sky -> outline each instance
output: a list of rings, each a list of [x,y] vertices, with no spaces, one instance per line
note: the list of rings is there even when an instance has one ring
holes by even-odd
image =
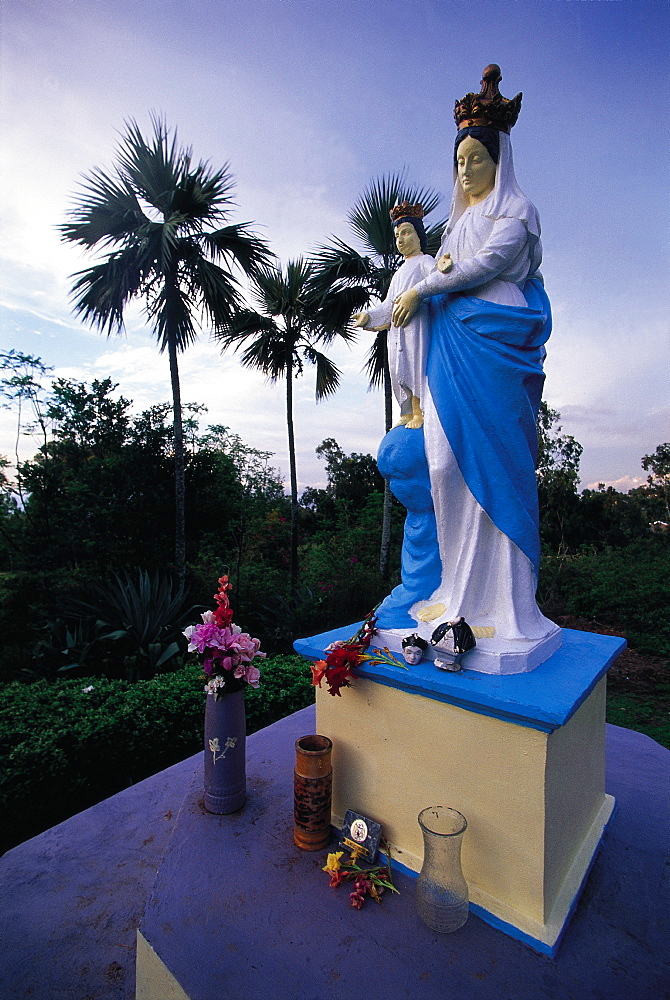
[[[234,222],[251,221],[282,262],[311,252],[334,236],[353,242],[346,214],[371,179],[405,168],[408,180],[440,190],[448,207],[452,184],[453,103],[469,91],[478,91],[483,66],[496,61],[502,68],[502,94],[524,93],[521,115],[512,135],[517,179],[540,212],[544,250],[543,274],[555,317],[546,366],[545,399],[561,413],[562,428],[583,444],[582,486],[605,482],[624,490],[645,480],[639,459],[670,438],[670,366],[668,360],[670,232],[670,116],[670,4],[662,0],[427,0],[132,0],[4,0],[1,21],[0,346],[39,356],[55,376],[86,382],[109,377],[137,411],[170,399],[168,366],[139,307],[128,311],[125,336],[108,339],[75,319],[69,303],[70,276],[88,263],[76,248],[60,243],[57,227],[74,201],[82,176],[95,167],[110,168],[125,120],[134,119],[148,133],[151,112],[162,114],[184,144],[215,167],[228,163],[236,180]],[[204,329],[198,343],[179,358],[183,400],[207,405],[206,423],[227,425],[250,446],[275,453],[274,464],[288,477],[283,383],[272,385],[217,347]],[[384,432],[382,394],[368,391],[362,368],[370,336],[362,332],[354,348],[336,344],[329,353],[343,374],[338,395],[316,405],[313,370],[296,382],[295,418],[299,487],[325,484],[325,470],[314,449],[327,437],[334,437],[345,452],[375,452]],[[0,409],[0,454],[14,454],[15,414]],[[26,437],[21,445],[23,459],[33,455],[36,443]]]

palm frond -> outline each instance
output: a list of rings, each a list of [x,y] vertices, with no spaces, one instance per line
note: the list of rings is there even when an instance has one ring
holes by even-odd
[[[271,264],[274,257],[264,240],[252,233],[249,229],[249,222],[231,225],[221,228],[214,232],[200,235],[200,239],[203,245],[215,260],[221,255],[228,259],[232,258],[246,273],[253,275],[264,265]]]
[[[272,264],[268,264],[257,271],[253,278],[253,289],[257,300],[263,311],[272,316],[279,316],[283,314],[288,301],[286,282],[280,266]]]
[[[147,262],[139,247],[132,245],[125,249],[109,255],[106,260],[74,275],[75,280],[71,293],[75,313],[108,334],[122,331],[124,310],[129,300],[138,294],[149,275]]]
[[[197,339],[197,330],[193,315],[192,302],[177,284],[164,278],[156,283],[156,290],[147,303],[147,314],[153,325],[160,352],[163,353],[168,347],[172,336],[178,351],[183,351]]]
[[[265,311],[271,315],[283,317],[288,326],[300,325],[315,318],[318,307],[318,297],[310,286],[311,274],[310,265],[301,258],[289,261],[283,272],[280,266],[268,265],[261,268],[252,280],[260,303]]]
[[[244,351],[241,356],[242,363],[247,367],[259,369],[273,382],[286,375],[290,367],[296,369],[298,374],[302,370],[299,358],[295,352],[294,344],[286,338],[275,325],[274,329],[269,329],[261,333]]]
[[[269,335],[279,336],[281,332],[273,319],[250,309],[240,309],[223,324],[216,327],[214,331],[214,336],[222,345],[223,349],[230,347],[238,350],[246,340],[251,337]]]
[[[344,285],[361,284],[368,282],[374,269],[373,265],[369,257],[365,257],[342,241],[334,237],[332,244],[318,246],[310,261],[312,266],[315,286],[323,293],[335,286],[339,287]]]
[[[117,160],[119,171],[146,202],[167,218],[172,212],[172,197],[190,168],[191,148],[178,147],[176,130],[171,136],[162,118],[152,116],[153,138],[146,140],[134,118],[126,121],[124,133],[117,149]]]
[[[367,375],[370,389],[380,388],[383,387],[388,355],[387,340],[387,331],[379,331],[367,353],[364,368]]]
[[[241,362],[246,367],[258,369],[274,381],[286,373],[289,357],[293,357],[291,363],[295,364],[297,357],[293,343],[276,323],[273,318],[249,309],[243,309],[236,312],[227,323],[215,331],[215,338],[221,343],[222,349],[231,348],[238,350],[250,341],[241,354]]]
[[[111,245],[132,238],[141,239],[150,222],[142,210],[132,186],[122,178],[114,179],[101,170],[95,170],[83,178],[82,192],[76,204],[67,214],[69,221],[57,227],[63,239],[91,249],[98,244]]]
[[[335,393],[339,385],[341,372],[327,356],[317,350],[311,345],[304,345],[303,354],[308,361],[316,366],[316,397],[317,401]]]
[[[181,227],[198,231],[205,220],[213,221],[224,213],[226,207],[233,203],[233,180],[228,163],[214,172],[205,160],[192,167],[192,148],[179,146],[176,128],[170,132],[162,116],[151,114],[153,134],[149,140],[145,139],[136,121],[131,119],[126,122],[126,130],[119,145],[117,158],[121,175],[125,177],[143,199],[163,215],[164,221],[177,216]]]
[[[357,339],[357,334],[350,325],[353,314],[362,310],[368,303],[370,296],[366,288],[362,286],[355,286],[350,288],[335,289],[328,292],[320,298],[319,305],[318,323],[314,326],[317,336],[317,340],[325,344],[330,343],[338,335],[347,342],[351,342]]]
[[[395,205],[406,200],[413,204],[422,203],[426,216],[435,209],[441,200],[441,196],[431,188],[420,187],[406,181],[406,170],[373,179],[361,195],[348,215],[348,219],[354,231],[365,247],[371,252],[385,257],[397,255],[390,211]]]
[[[199,242],[191,238],[180,240],[178,247],[179,261],[178,272],[180,285],[191,303],[200,305],[213,328],[224,325],[232,316],[241,303],[241,299],[236,278],[227,270],[203,255]]]

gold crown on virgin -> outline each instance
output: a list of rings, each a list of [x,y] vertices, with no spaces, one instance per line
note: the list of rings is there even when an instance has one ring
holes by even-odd
[[[424,215],[424,209],[421,204],[411,205],[408,200],[403,202],[393,207],[390,212],[390,217],[393,222],[403,218],[412,218],[423,219]]]
[[[500,94],[498,86],[502,78],[500,67],[496,64],[491,64],[484,68],[480,94],[469,93],[461,100],[455,102],[454,117],[458,129],[476,126],[492,127],[507,134],[516,123],[521,108],[522,96],[521,92],[512,99],[506,99]]]

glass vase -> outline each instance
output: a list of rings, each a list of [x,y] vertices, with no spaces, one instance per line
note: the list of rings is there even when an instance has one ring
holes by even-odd
[[[440,933],[450,933],[458,929],[466,922],[468,915],[468,887],[461,869],[461,850],[462,838],[467,826],[465,817],[454,809],[444,806],[434,806],[422,810],[418,817],[424,840],[424,856],[423,865],[417,881],[416,900],[417,909],[423,921],[433,930]]]

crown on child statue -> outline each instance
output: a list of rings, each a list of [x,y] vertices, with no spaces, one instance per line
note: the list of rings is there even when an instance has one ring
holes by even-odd
[[[498,85],[502,79],[500,68],[497,64],[490,64],[484,70],[479,94],[469,93],[461,100],[455,102],[454,117],[458,129],[476,126],[492,127],[508,134],[517,121],[521,106],[522,96],[521,92],[512,99],[506,99],[499,92]]]
[[[406,218],[412,218],[423,219],[425,213],[422,204],[411,205],[408,200],[403,202],[393,207],[390,212],[390,217],[393,222]]]

